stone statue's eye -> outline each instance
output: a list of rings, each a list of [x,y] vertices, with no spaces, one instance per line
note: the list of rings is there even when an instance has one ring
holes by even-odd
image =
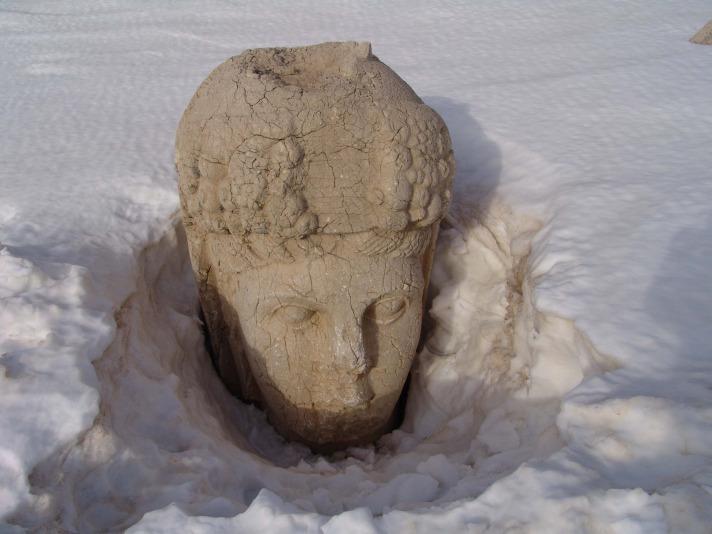
[[[296,304],[285,304],[274,310],[273,315],[275,317],[285,324],[295,328],[301,328],[307,325],[316,313],[316,311],[307,307]]]
[[[394,322],[402,316],[406,309],[408,302],[406,298],[402,296],[387,296],[371,304],[366,311],[365,316],[370,320],[381,325],[386,325]]]

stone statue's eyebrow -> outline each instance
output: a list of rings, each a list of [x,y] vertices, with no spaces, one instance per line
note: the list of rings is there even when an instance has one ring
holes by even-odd
[[[314,296],[314,286],[320,282],[312,278],[311,274],[307,268],[303,271],[286,274],[270,272],[265,275],[271,278],[269,285],[270,287],[269,292],[274,295],[280,295],[278,294],[301,296],[311,300]]]
[[[388,296],[394,296],[398,295],[410,298],[422,288],[418,285],[401,280],[399,281],[388,284],[376,291],[370,292],[369,295],[373,301]]]
[[[265,313],[268,315],[272,313],[281,307],[289,305],[302,307],[317,311],[323,311],[324,306],[314,300],[293,295],[280,294],[276,294],[265,299],[266,308]]]
[[[422,282],[418,283],[418,278],[413,270],[420,267],[419,266],[407,268],[404,272],[397,269],[387,269],[384,274],[384,278],[382,284],[382,288],[384,292],[395,292],[408,293],[422,289]]]
[[[314,281],[308,268],[306,272],[293,275],[283,282],[283,286],[287,287],[297,294],[306,298],[312,298],[314,291]]]

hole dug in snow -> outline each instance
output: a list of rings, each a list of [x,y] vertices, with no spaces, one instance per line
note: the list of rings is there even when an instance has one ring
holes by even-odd
[[[231,397],[216,374],[206,351],[198,316],[198,303],[182,229],[177,222],[158,243],[143,251],[137,291],[116,314],[118,327],[114,341],[95,365],[101,386],[101,410],[91,429],[73,446],[36,468],[33,481],[38,504],[18,513],[14,521],[27,526],[59,524],[87,531],[123,529],[138,521],[145,513],[175,503],[190,515],[231,516],[245,511],[263,488],[302,509],[330,515],[365,506],[375,515],[393,509],[415,509],[474,497],[529,459],[545,456],[563,446],[555,423],[561,397],[588,376],[611,367],[570,321],[538,312],[531,303],[532,286],[526,269],[530,243],[539,226],[535,221],[517,216],[495,201],[483,213],[460,202],[443,224],[433,271],[427,340],[414,366],[403,425],[371,446],[353,449],[327,457],[315,456],[303,445],[283,442],[260,411]]]

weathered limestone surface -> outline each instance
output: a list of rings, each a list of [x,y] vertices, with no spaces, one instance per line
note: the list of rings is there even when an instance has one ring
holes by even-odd
[[[449,134],[443,121],[389,68],[372,55],[369,43],[343,42],[304,47],[249,50],[217,67],[198,89],[181,119],[177,135],[176,156],[183,216],[193,265],[209,334],[222,376],[235,394],[264,406],[271,421],[283,435],[306,443],[318,450],[330,450],[370,441],[391,427],[394,408],[410,369],[419,338],[424,298],[439,221],[447,211],[454,165]]]
[[[706,45],[712,45],[712,19],[707,24],[696,33],[690,40],[692,43]]]

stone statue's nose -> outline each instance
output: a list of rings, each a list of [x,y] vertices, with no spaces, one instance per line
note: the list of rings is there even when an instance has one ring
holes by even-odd
[[[351,320],[345,321],[341,324],[337,325],[335,334],[335,353],[336,359],[335,364],[344,383],[341,388],[340,396],[347,406],[356,406],[366,403],[373,397],[373,393],[368,382],[367,372],[369,367],[364,347],[362,326],[360,322],[351,317]]]
[[[356,376],[364,374],[367,369],[367,365],[363,339],[362,327],[359,321],[353,319],[336,326],[335,346],[336,351],[336,366],[341,370]]]

